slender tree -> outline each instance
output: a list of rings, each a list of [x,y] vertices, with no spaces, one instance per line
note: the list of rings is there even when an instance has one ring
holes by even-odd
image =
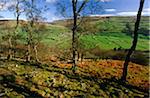
[[[137,18],[134,29],[134,34],[133,32],[134,35],[132,45],[127,54],[124,65],[123,72],[121,79],[124,81],[126,81],[128,67],[130,59],[132,54],[135,50],[137,45],[138,39],[138,31],[141,18],[141,16],[143,8],[144,2],[146,0],[140,0],[140,4],[137,16]]]
[[[38,7],[36,4],[36,0],[27,0],[26,3],[26,14],[28,21],[29,19],[29,24],[27,28],[28,37],[27,40],[27,54],[26,52],[27,56],[26,61],[30,61],[31,60],[31,56],[34,56],[30,54],[34,54],[35,55],[35,59],[38,63],[39,62],[38,55],[38,45],[40,41],[42,35],[39,33],[41,33],[40,30],[41,32],[44,28],[44,24],[43,26],[41,20],[42,22],[45,18],[42,17],[42,12],[46,11],[47,9],[48,8]],[[32,49],[34,52],[35,53],[31,53]],[[36,36],[38,37],[35,37]]]
[[[44,33],[46,29],[46,27],[44,23],[43,22],[42,23],[43,19],[40,15],[35,18],[36,23],[35,21],[34,35],[35,35],[33,38],[33,46],[34,54],[36,62],[40,62],[39,58],[38,57],[38,49],[39,51],[38,47],[45,33]]]
[[[7,10],[12,11],[15,13],[16,17],[16,25],[13,29],[13,26],[9,32],[8,37],[7,35],[8,40],[8,44],[9,46],[7,59],[9,60],[12,59],[13,55],[15,55],[15,47],[14,46],[16,42],[15,40],[17,36],[16,33],[19,23],[19,19],[20,15],[22,12],[22,7],[20,5],[22,4],[23,0],[14,0],[12,4],[8,4],[13,1],[7,0],[2,0],[0,4],[2,5],[0,5],[3,10]],[[6,7],[3,6],[6,5]],[[9,25],[11,24],[6,24]]]
[[[35,6],[34,8],[35,2],[35,0],[26,0],[25,3],[26,6],[25,7],[26,10],[25,11],[27,18],[29,21],[28,23],[30,23],[26,25],[27,27],[26,26],[27,38],[27,48],[26,57],[26,61],[29,62],[31,61],[31,52],[32,48],[31,50],[32,46],[32,40],[33,36],[32,32],[33,34],[32,30],[33,32],[34,22],[34,10]]]
[[[11,24],[8,22],[6,23],[4,23],[3,27],[4,25],[3,30],[4,35],[3,35],[2,39],[8,42],[8,53],[7,58],[9,61],[12,57],[12,46],[13,48],[12,41],[12,35],[13,37],[11,29],[12,31],[13,29],[13,27],[9,25]]]
[[[72,68],[73,72],[75,72],[77,63],[77,58],[76,57],[77,53],[77,49],[78,45],[77,47],[78,42],[78,38],[76,30],[77,30],[79,24],[77,23],[78,19],[78,16],[80,16],[80,13],[84,8],[89,1],[90,0],[84,0],[78,8],[78,2],[80,1],[76,0],[72,0],[72,5],[73,17],[73,21],[72,36],[72,59],[73,63]]]
[[[32,37],[32,31],[30,31],[33,29],[34,23],[34,14],[33,16],[34,6],[35,0],[31,0],[31,6],[30,13],[29,17],[31,18],[30,24],[31,28],[30,27],[31,30],[29,30],[28,39],[28,54],[27,61],[30,61],[31,59],[31,49],[32,43],[32,39],[33,35]]]
[[[18,34],[17,36],[18,32],[18,30],[20,19],[20,15],[24,12],[24,8],[23,5],[24,7],[23,2],[26,0],[16,0],[14,1],[15,3],[9,7],[10,12],[11,11],[15,11],[14,12],[16,19],[16,23],[13,34],[13,43],[14,41],[13,46],[13,51],[14,49],[13,54],[14,52],[13,56],[15,57],[16,49],[15,51],[16,43],[16,38],[18,38]]]
[[[16,10],[15,13],[16,11],[16,25],[15,29],[17,29],[19,25],[19,19],[21,14],[21,10],[20,12],[21,8],[19,6],[21,2],[21,0],[16,0],[16,8],[15,6]]]
[[[100,1],[102,0],[81,0],[83,1],[79,0],[73,0],[71,1],[71,5],[69,5],[70,1],[63,1],[68,3],[63,4],[65,3],[61,3],[64,2],[60,0],[59,3],[57,3],[59,9],[58,9],[60,13],[61,13],[64,17],[66,13],[68,18],[69,17],[73,16],[72,33],[72,68],[73,72],[75,72],[77,63],[77,57],[78,41],[78,37],[77,30],[79,26],[82,22],[84,14],[85,15],[93,14],[95,13],[99,13],[100,11],[101,10],[97,7],[100,6]],[[91,7],[90,9],[89,7],[92,2],[93,9],[92,7],[92,10],[96,12],[93,12],[91,11]],[[71,6],[72,9],[65,9],[70,6]],[[70,14],[68,14],[69,11],[73,12]],[[83,10],[86,9],[88,10]],[[93,10],[96,9],[98,10]],[[94,4],[95,2],[95,6]]]

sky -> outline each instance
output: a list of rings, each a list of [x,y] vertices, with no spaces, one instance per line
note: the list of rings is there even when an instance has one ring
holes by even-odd
[[[140,1],[141,0],[101,0],[101,4],[103,11],[100,13],[91,14],[91,16],[135,16],[137,13]],[[60,0],[36,0],[37,2],[35,3],[39,6],[44,6],[46,5],[49,9],[46,11],[42,13],[43,17],[45,17],[47,22],[48,21],[51,22],[51,21],[58,20],[64,18],[60,15],[58,15],[56,8],[56,4],[55,6],[56,1],[62,1]],[[0,16],[2,16],[4,17],[0,17],[0,19],[15,19],[15,15],[13,11],[8,11],[7,8],[9,6],[14,3],[15,0],[11,0],[11,2],[7,2],[6,6],[7,7],[0,11]],[[150,0],[145,0],[144,7],[142,15],[145,16],[150,16],[150,2],[147,2]],[[20,18],[25,20],[26,19],[25,15],[21,15],[21,17]],[[0,9],[1,7],[1,0],[0,1]],[[81,2],[82,2],[82,0],[78,0]]]

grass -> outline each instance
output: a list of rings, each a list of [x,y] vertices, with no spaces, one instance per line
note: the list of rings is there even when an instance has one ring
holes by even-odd
[[[81,37],[81,40],[83,44],[85,47],[86,48],[92,48],[99,47],[103,49],[109,50],[110,49],[122,47],[124,49],[129,49],[132,43],[132,39],[131,37],[126,35],[122,33],[104,33],[106,34],[92,35],[86,35]],[[148,41],[150,40],[146,39],[139,38],[138,44],[137,46],[137,50],[147,50],[149,49],[148,45]]]
[[[95,35],[91,34],[87,35],[84,35],[80,37],[80,40],[82,44],[85,49],[96,48],[94,47],[99,47],[103,49],[109,50],[110,49],[122,47],[124,49],[129,49],[132,43],[132,39],[131,37],[126,35],[122,33],[107,33],[103,34],[99,34]],[[47,44],[51,47],[55,46],[62,49],[67,49],[65,48],[71,47],[71,33],[67,32],[65,35],[65,33],[61,33],[57,34],[53,33],[51,36],[51,34],[47,34],[49,35],[41,41],[46,44]],[[149,49],[148,44],[149,46],[149,40],[148,38],[144,36],[145,37],[140,37],[138,43],[137,48],[135,49],[140,50],[147,50]]]
[[[62,26],[54,25],[50,25],[49,24],[48,29],[42,40],[42,44],[43,43],[50,46],[51,47],[59,47],[57,46],[64,47],[60,45],[64,45],[62,44],[66,45],[65,44],[66,41],[67,43],[70,38],[71,33],[68,33],[71,31],[66,28]]]

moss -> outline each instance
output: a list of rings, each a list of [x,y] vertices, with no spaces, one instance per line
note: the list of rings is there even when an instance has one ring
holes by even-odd
[[[42,90],[38,90],[37,92],[42,96],[44,97],[46,93],[46,92]]]
[[[0,81],[3,81],[4,79],[4,77],[2,76],[0,76]]]
[[[12,92],[7,93],[7,96],[9,96],[9,98],[26,98],[22,95],[17,93],[17,92],[14,91]]]

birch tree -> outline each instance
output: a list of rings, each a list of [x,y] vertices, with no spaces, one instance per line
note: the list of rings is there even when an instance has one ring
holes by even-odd
[[[35,58],[37,62],[39,62],[38,55],[38,50],[37,48],[40,41],[40,39],[42,35],[39,36],[39,34],[40,32],[38,31],[42,31],[41,27],[42,29],[42,25],[44,30],[44,25],[42,23],[45,18],[43,18],[41,14],[42,12],[47,10],[47,8],[43,8],[42,6],[42,8],[37,6],[36,2],[37,4],[37,1],[35,0],[27,0],[25,4],[26,4],[26,16],[29,22],[29,25],[27,25],[27,31],[28,35],[27,36],[27,51],[26,55],[27,55],[26,61],[30,61],[31,60],[31,56],[34,57],[30,54],[35,54]],[[31,53],[32,49],[34,52],[35,53]],[[33,36],[37,36],[36,38]]]
[[[18,26],[19,26],[19,18],[21,14],[23,9],[22,4],[22,2],[25,0],[12,0],[14,1],[10,0],[1,0],[0,5],[0,9],[4,10],[8,10],[9,11],[14,12],[14,13],[16,17],[16,25],[13,25],[13,26],[8,23],[5,24],[8,26],[5,26],[5,29],[9,29],[4,31],[8,31],[7,32],[7,33],[5,32],[6,36],[5,34],[3,38],[6,39],[4,40],[8,39],[8,54],[7,58],[8,60],[12,59],[15,53],[15,47],[16,41],[15,41],[17,37],[17,34],[16,34]]]
[[[15,49],[16,44],[16,40],[18,37],[19,30],[18,32],[19,27],[20,17],[21,15],[24,11],[24,5],[23,5],[25,0],[14,0],[12,4],[12,6],[11,4],[9,8],[8,6],[9,11],[15,12],[14,13],[14,14],[16,18],[16,23],[13,30],[12,29],[13,34],[12,37],[9,38],[10,48],[9,47],[10,51],[9,49],[10,52],[8,56],[8,59],[11,59],[13,57],[11,56],[15,57],[16,50]],[[11,2],[13,1],[8,1]],[[13,54],[12,53],[13,51]]]

